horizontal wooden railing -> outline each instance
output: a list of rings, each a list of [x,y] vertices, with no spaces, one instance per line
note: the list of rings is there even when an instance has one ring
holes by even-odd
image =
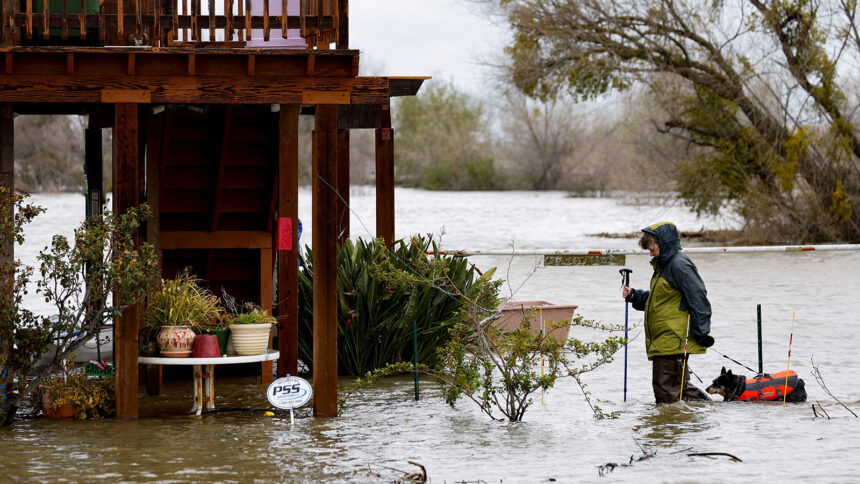
[[[20,0],[20,12],[18,0],[1,0],[3,9],[3,45],[53,45],[50,41],[58,41],[55,45],[69,45],[78,42],[88,45],[123,45],[168,46],[172,45],[233,46],[251,41],[268,42],[277,38],[290,40],[309,49],[347,48],[348,44],[348,0],[74,0]]]

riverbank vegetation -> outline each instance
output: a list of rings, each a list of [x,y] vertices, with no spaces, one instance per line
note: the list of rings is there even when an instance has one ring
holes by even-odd
[[[655,129],[662,136],[681,141],[684,155],[666,175],[672,178],[681,197],[695,211],[716,213],[730,203],[746,221],[748,229],[759,232],[763,240],[860,241],[860,124],[856,114],[858,105],[856,63],[860,58],[860,33],[856,21],[858,3],[838,0],[799,0],[787,2],[732,0],[705,2],[682,0],[585,0],[550,2],[535,0],[485,0],[511,24],[512,39],[506,50],[511,60],[506,74],[523,93],[542,101],[568,95],[579,101],[600,99],[615,92],[640,92],[656,101]]]

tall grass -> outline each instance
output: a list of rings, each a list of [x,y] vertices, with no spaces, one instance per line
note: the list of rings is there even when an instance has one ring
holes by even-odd
[[[188,272],[184,271],[174,279],[163,279],[159,286],[149,294],[145,316],[145,323],[148,327],[155,328],[163,326],[188,325],[197,330],[207,327],[213,319],[219,318],[220,303],[219,298],[200,285],[200,281]]]
[[[461,294],[469,295],[480,273],[462,256],[427,256],[427,252],[436,249],[432,239],[414,236],[410,241],[398,241],[390,253],[380,241],[345,241],[338,253],[338,368],[340,374],[356,376],[391,363],[412,360],[412,324],[417,322],[419,362],[432,365],[437,361],[437,349],[447,341],[458,312],[467,301]],[[308,365],[312,364],[313,278],[312,252],[309,248],[303,258],[299,275],[299,355]],[[431,285],[406,283],[390,277],[386,267],[396,268],[435,282]]]

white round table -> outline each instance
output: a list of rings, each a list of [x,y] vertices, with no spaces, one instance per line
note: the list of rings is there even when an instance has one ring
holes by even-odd
[[[201,415],[205,404],[207,410],[214,409],[214,366],[221,365],[273,361],[279,359],[279,351],[267,349],[265,353],[247,356],[227,356],[207,358],[197,358],[153,357],[139,356],[138,363],[145,364],[183,366],[194,366],[194,404],[190,413]]]

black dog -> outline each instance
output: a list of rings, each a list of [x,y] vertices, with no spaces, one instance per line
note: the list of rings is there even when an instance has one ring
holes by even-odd
[[[705,391],[711,394],[718,394],[723,396],[725,401],[754,401],[783,400],[794,403],[805,402],[807,397],[804,381],[793,371],[759,375],[754,378],[748,379],[743,375],[735,375],[723,367],[720,374]],[[787,396],[782,392],[787,388]],[[788,377],[786,386],[786,374]]]

